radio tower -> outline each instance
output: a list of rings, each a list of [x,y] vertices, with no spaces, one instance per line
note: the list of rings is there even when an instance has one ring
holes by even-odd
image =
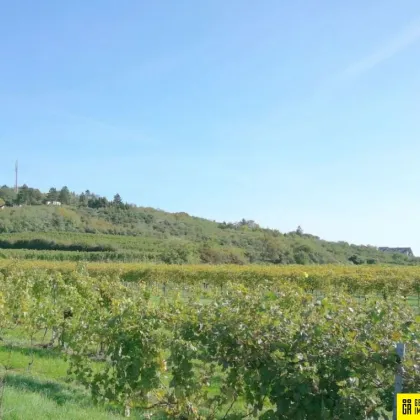
[[[15,192],[17,195],[18,191],[18,161],[16,161],[15,166]]]

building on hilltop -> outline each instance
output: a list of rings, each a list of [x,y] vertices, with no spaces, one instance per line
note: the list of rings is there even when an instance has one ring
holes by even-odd
[[[412,249],[408,247],[409,248],[397,248],[383,247],[379,247],[379,250],[383,252],[398,253],[411,257],[415,256],[414,255]]]

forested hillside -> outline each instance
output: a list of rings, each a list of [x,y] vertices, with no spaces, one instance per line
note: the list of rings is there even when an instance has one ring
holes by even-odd
[[[363,264],[391,263],[396,264],[417,264],[419,259],[378,251],[375,247],[350,245],[345,242],[332,243],[304,233],[300,227],[293,232],[283,233],[276,230],[262,228],[254,221],[244,220],[234,223],[220,223],[192,216],[185,213],[170,213],[159,210],[126,204],[118,194],[110,201],[87,191],[79,195],[71,192],[65,187],[60,190],[52,188],[45,195],[36,189],[22,186],[17,194],[10,188],[5,186],[0,189],[0,205],[6,205],[0,212],[0,257],[9,258],[104,261],[142,261],[183,264],[187,263],[232,264],[324,264],[328,263]],[[46,205],[48,201],[61,201],[61,206]]]

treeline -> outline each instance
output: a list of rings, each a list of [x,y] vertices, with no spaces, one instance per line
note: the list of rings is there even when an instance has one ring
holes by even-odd
[[[88,190],[79,194],[71,192],[66,185],[60,189],[52,187],[45,194],[36,188],[31,188],[25,184],[18,188],[18,192],[13,188],[3,185],[0,189],[0,206],[31,205],[39,205],[56,202],[61,204],[94,208],[104,208],[112,206],[122,208],[129,208],[133,206],[124,203],[121,197],[117,192],[112,200],[108,200],[106,197],[98,195]]]
[[[0,249],[19,249],[42,250],[67,251],[94,252],[116,251],[116,248],[110,245],[92,245],[84,243],[58,243],[52,240],[42,239],[38,238],[27,240],[8,240],[0,239]]]
[[[397,253],[383,252],[372,246],[358,246],[343,242],[329,242],[304,232],[300,226],[292,232],[283,233],[276,229],[262,228],[256,221],[243,219],[235,223],[213,221],[193,216],[183,212],[175,213],[128,204],[116,193],[111,201],[88,190],[79,194],[72,192],[65,186],[60,189],[52,188],[46,193],[25,185],[19,188],[18,194],[11,188],[6,186],[0,187],[0,206],[5,205],[10,207],[0,211],[0,234],[34,233],[32,237],[11,239],[28,239],[28,242],[0,244],[0,249],[19,249],[50,251],[113,252],[108,250],[81,249],[78,238],[63,242],[75,244],[62,246],[53,243],[55,234],[59,232],[86,234],[105,234],[111,236],[107,240],[124,261],[128,259],[144,260],[174,264],[273,264],[277,265],[296,264],[304,265],[331,264],[371,265],[378,264],[411,265],[420,264],[420,259]],[[134,238],[127,247],[135,253],[128,256],[118,240],[123,236]],[[39,204],[58,201],[65,206],[43,205]],[[45,239],[49,242],[33,242],[32,239]],[[97,246],[97,239],[90,241],[92,246]],[[23,207],[14,209],[16,205]]]
[[[156,256],[151,253],[122,252],[114,251],[92,252],[83,252],[40,250],[14,249],[4,250],[0,249],[0,260],[18,259],[21,263],[23,260],[42,261],[47,261],[51,262],[55,261],[66,262],[87,262],[108,263],[112,262],[117,263],[156,263]]]

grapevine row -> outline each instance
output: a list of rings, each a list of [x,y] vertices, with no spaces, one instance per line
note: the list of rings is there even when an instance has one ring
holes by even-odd
[[[164,413],[173,419],[238,419],[252,414],[261,419],[356,419],[377,418],[392,407],[393,386],[396,366],[395,343],[401,341],[407,344],[407,356],[404,361],[405,392],[417,392],[420,387],[419,357],[417,350],[420,338],[420,321],[401,296],[395,295],[382,299],[367,295],[365,300],[356,299],[343,291],[326,294],[319,300],[290,280],[281,284],[268,280],[226,281],[222,287],[204,289],[184,280],[172,278],[171,295],[162,294],[160,284],[138,280],[125,283],[116,272],[89,274],[84,267],[62,272],[43,269],[29,269],[16,266],[2,269],[0,276],[0,334],[10,328],[22,328],[31,340],[41,331],[50,331],[50,345],[58,346],[69,363],[69,375],[88,389],[97,402],[118,404],[127,415],[141,411],[156,415]],[[173,275],[178,272],[174,269],[160,272]]]
[[[216,286],[222,286],[229,282],[253,286],[264,283],[274,284],[278,286],[286,283],[296,285],[308,291],[342,290],[351,293],[361,295],[374,292],[388,296],[396,293],[404,295],[420,295],[420,267],[414,267],[366,266],[362,267],[342,266],[225,266],[136,264],[124,263],[88,263],[84,265],[91,276],[118,275],[123,281],[151,283],[176,283],[180,285],[199,285],[208,284]],[[68,262],[34,261],[20,261],[0,260],[0,270],[6,270],[13,266],[31,270],[37,268],[54,272],[69,273],[75,270],[80,264]]]

